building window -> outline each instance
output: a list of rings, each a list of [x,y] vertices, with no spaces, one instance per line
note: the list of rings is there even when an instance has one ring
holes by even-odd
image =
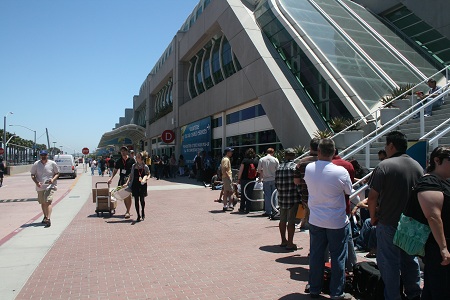
[[[223,76],[220,63],[220,43],[221,39],[220,39],[215,42],[213,47],[212,62],[212,69],[214,80],[216,84],[224,80]]]
[[[224,37],[222,49],[222,64],[225,76],[225,77],[229,77],[234,74],[236,70],[233,63],[231,46],[226,38]]]
[[[194,76],[195,64],[197,60],[197,57],[193,57],[190,63],[191,63],[191,65],[189,71],[189,91],[192,98],[196,97],[198,95],[196,90],[194,80]]]
[[[269,39],[286,65],[297,80],[300,86],[306,93],[313,104],[325,120],[329,120],[333,117],[338,116],[351,117],[351,114],[333,90],[323,78],[317,69],[311,62],[296,43],[270,9],[263,5],[258,8],[262,11],[254,12],[258,17],[257,21],[265,34]],[[321,92],[326,90],[326,94]]]
[[[212,122],[212,128],[217,128],[222,126],[222,117],[218,117],[220,118],[213,119]]]
[[[212,87],[214,85],[213,82],[211,75],[210,57],[212,48],[211,49],[211,45],[209,45],[205,52],[203,66],[203,72],[206,89],[208,89]]]

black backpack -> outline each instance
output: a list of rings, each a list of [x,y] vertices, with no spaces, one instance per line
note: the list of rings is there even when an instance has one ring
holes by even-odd
[[[353,268],[353,287],[355,294],[359,296],[365,300],[380,300],[384,299],[384,284],[382,280],[380,272],[376,263],[371,261],[366,261],[364,262],[356,263]]]

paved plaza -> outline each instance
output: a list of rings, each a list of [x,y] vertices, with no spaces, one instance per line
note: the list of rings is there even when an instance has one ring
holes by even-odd
[[[51,228],[46,228],[40,223],[42,216],[29,172],[6,177],[4,187],[0,188],[0,205],[2,213],[0,231],[0,299],[310,299],[304,292],[308,277],[308,261],[309,241],[307,232],[296,232],[295,241],[301,250],[290,252],[278,246],[280,241],[277,221],[273,221],[261,216],[261,212],[253,212],[247,215],[231,212],[223,212],[221,204],[213,201],[219,197],[220,191],[213,191],[192,179],[185,177],[167,180],[149,179],[149,194],[146,200],[146,219],[142,222],[134,222],[136,215],[133,202],[131,219],[124,219],[125,207],[120,201],[116,213],[111,217],[97,217],[91,191],[97,181],[106,181],[110,178],[81,172],[80,167],[77,179],[60,179],[55,197]],[[112,186],[117,183],[117,176],[114,180]]]

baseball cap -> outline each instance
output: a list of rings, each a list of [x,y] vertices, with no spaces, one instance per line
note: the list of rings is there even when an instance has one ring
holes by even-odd
[[[128,148],[126,146],[122,146],[120,150],[123,150],[128,151]]]
[[[226,147],[224,151],[226,152],[233,151],[234,151],[234,149],[230,147]]]
[[[288,148],[284,150],[284,153],[287,154],[296,154],[295,150],[292,148]]]
[[[134,153],[134,150],[131,150],[128,152],[133,153]]]
[[[41,150],[40,153],[40,155],[48,155],[48,152],[45,150]]]

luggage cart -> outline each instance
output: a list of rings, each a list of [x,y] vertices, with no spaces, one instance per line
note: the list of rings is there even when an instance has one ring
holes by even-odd
[[[99,217],[101,212],[102,217],[104,212],[108,212],[110,218],[115,212],[115,210],[117,206],[117,202],[111,202],[110,185],[106,182],[97,182],[95,185],[95,189],[93,189],[93,199],[96,204],[96,208],[95,212],[96,212],[98,218]],[[98,187],[103,185],[107,185],[103,189]]]

